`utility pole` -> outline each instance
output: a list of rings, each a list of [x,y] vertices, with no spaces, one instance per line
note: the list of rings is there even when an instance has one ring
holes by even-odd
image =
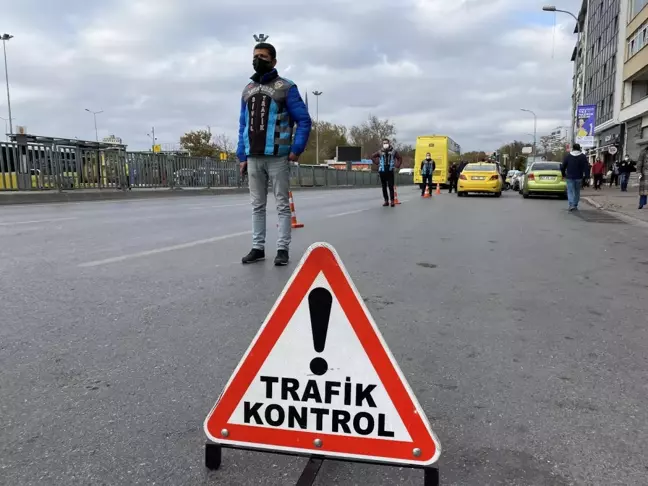
[[[3,43],[4,59],[5,71],[6,83],[7,97],[8,109],[9,129],[9,133],[13,134],[12,114],[11,109],[10,93],[8,73],[7,59],[6,46],[6,41],[7,41],[13,38],[13,36],[9,34],[5,33],[0,37]]]
[[[97,119],[97,115],[103,113],[103,110],[97,111],[96,112],[88,109],[86,107],[85,111],[86,111],[93,114],[94,118],[94,126],[95,130],[96,140],[98,143],[98,138]]]
[[[319,109],[319,97],[324,93],[316,90],[312,92],[316,97],[316,165],[319,165]]]

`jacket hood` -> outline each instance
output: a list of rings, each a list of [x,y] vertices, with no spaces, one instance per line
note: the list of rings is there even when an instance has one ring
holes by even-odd
[[[580,151],[572,151],[571,150],[570,155],[574,156],[578,156],[582,154],[582,152]]]

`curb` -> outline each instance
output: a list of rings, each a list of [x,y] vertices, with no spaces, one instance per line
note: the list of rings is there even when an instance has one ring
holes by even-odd
[[[135,190],[129,191],[96,189],[96,192],[76,192],[72,191],[56,192],[8,192],[4,194],[0,191],[0,206],[57,203],[130,200],[164,198],[210,196],[248,194],[250,189],[246,188],[183,189]],[[329,190],[337,189],[338,190],[362,188],[371,188],[375,186],[320,186],[308,187],[304,186],[291,188],[293,192],[306,191]]]
[[[610,214],[630,224],[632,224],[646,228],[648,228],[648,222],[641,219],[628,214],[624,212],[616,211],[608,209],[604,209],[603,206],[589,197],[584,197],[581,199],[590,205],[595,208]]]
[[[582,199],[590,205],[596,208],[596,209],[603,210],[603,208],[600,204],[589,197],[583,197]]]

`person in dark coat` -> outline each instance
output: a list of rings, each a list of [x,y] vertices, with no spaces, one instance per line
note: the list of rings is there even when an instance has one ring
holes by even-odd
[[[452,193],[454,188],[456,193],[457,189],[458,180],[460,172],[459,168],[456,163],[453,163],[450,168],[449,171],[449,193]]]
[[[436,168],[436,163],[431,157],[431,153],[426,153],[426,159],[422,161],[421,166],[420,172],[422,177],[421,192],[421,196],[425,196],[425,191],[427,190],[429,195],[432,196],[432,189],[433,175]]]
[[[585,176],[589,163],[586,156],[582,153],[580,144],[574,144],[572,152],[566,155],[561,166],[561,171],[564,179],[566,177],[569,206],[569,211],[577,210],[580,197],[580,193],[582,181]]]

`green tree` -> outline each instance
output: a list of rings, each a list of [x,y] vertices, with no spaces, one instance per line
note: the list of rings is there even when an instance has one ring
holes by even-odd
[[[324,161],[333,159],[336,155],[336,147],[348,145],[347,130],[345,126],[319,120],[319,124],[313,122],[313,127],[305,150],[300,157],[300,163],[307,164],[315,164],[317,159],[316,155],[317,137],[319,137],[319,161],[321,165]]]
[[[219,150],[215,143],[212,140],[212,133],[208,130],[197,130],[195,131],[190,131],[181,136],[180,141],[182,148],[188,151],[192,157],[206,157],[219,158]]]
[[[415,165],[415,147],[410,144],[397,144],[396,148],[401,155],[403,162],[401,168],[413,168]]]
[[[487,158],[486,157],[486,153],[483,151],[471,151],[463,154],[462,154],[461,158],[466,161],[470,163],[478,162],[479,160]]]

